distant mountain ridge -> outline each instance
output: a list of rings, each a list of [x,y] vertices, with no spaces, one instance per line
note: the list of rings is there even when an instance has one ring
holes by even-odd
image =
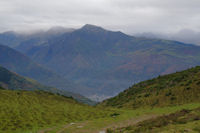
[[[75,30],[76,29],[71,28],[67,28],[59,26],[54,26],[56,27],[51,27],[51,28],[45,31],[46,30],[41,30],[22,32],[9,31],[1,33],[0,34],[0,43],[4,45],[6,45],[13,48],[19,46],[17,45],[22,45],[26,43],[29,43],[29,45],[33,43],[35,44],[33,45],[40,45],[40,44],[45,42],[49,39],[56,38],[54,37],[59,36],[65,33],[71,32]]]
[[[67,32],[45,40],[46,42],[29,40],[18,45],[15,49],[27,55],[36,62],[43,65],[49,69],[74,82],[88,87],[84,89],[80,87],[77,91],[86,96],[93,97],[97,95],[101,97],[113,96],[133,84],[160,75],[166,74],[186,69],[200,64],[200,47],[198,46],[185,44],[180,42],[160,39],[150,39],[130,36],[118,31],[110,31],[98,26],[88,24],[71,32]]]

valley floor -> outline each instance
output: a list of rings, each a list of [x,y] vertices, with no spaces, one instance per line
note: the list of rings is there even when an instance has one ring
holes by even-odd
[[[160,108],[144,108],[133,110],[113,109],[114,111],[120,113],[109,117],[103,118],[85,121],[79,122],[75,122],[67,123],[66,125],[62,125],[49,128],[40,131],[37,133],[107,133],[105,132],[110,133],[109,132],[113,133],[120,132],[122,131],[127,133],[129,131],[125,130],[121,130],[138,124],[139,123],[143,123],[143,121],[147,121],[156,119],[163,116],[163,115],[167,115],[181,110],[183,109],[192,110],[197,108],[200,107],[200,103],[195,103],[193,104],[188,104],[179,106],[175,106]],[[197,131],[193,133],[198,133],[199,129],[197,128],[200,127],[200,121],[194,121],[196,122],[191,121],[191,122],[179,124],[170,124],[166,126],[162,127],[162,132],[165,133],[178,132],[185,131],[185,132],[189,131],[193,131],[190,127],[195,129]]]

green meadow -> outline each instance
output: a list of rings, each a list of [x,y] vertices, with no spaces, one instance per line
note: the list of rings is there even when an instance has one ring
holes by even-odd
[[[96,108],[76,102],[74,99],[46,92],[40,91],[21,91],[8,90],[0,89],[0,132],[4,133],[8,133],[32,131],[37,131],[40,129],[44,129],[50,127],[61,125],[72,122],[88,120],[93,119],[102,118],[111,116],[115,112],[105,109],[100,109]]]

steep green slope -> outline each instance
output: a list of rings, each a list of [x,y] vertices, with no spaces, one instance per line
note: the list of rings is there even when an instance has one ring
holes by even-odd
[[[185,71],[177,72],[176,73],[163,76],[160,76],[156,78],[142,82],[139,83],[134,85],[117,96],[102,102],[101,105],[106,106],[111,106],[121,108],[121,107],[128,108],[151,107],[158,107],[174,105],[178,105],[195,102],[200,102],[200,68],[198,65],[197,67],[186,70]]]
[[[1,88],[0,91],[0,132],[3,133],[16,133],[14,132],[22,133],[26,131],[29,132],[43,128],[43,129],[54,126],[58,126],[72,122],[74,122],[91,119],[101,118],[105,117],[109,117],[113,112],[106,110],[100,109],[77,103],[74,99],[54,94],[41,91],[33,91],[11,90],[5,90]]]
[[[7,69],[0,66],[0,87],[2,87],[6,89],[17,90],[41,90],[48,91],[54,93],[58,93],[62,95],[64,95],[70,97],[72,96],[74,98],[78,101],[83,103],[90,104],[90,105],[94,104],[94,102],[78,94],[70,92],[63,90],[57,89],[52,87],[48,87],[41,84],[36,81],[29,78],[26,78],[19,75],[15,73],[8,71]]]
[[[28,79],[30,78],[25,78],[15,73],[8,71],[7,69],[0,66],[0,86],[6,89],[17,90],[50,90],[52,89],[53,91],[53,88],[45,86],[40,84],[34,80]]]

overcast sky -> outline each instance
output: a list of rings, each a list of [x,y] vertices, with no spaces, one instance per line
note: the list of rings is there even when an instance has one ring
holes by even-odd
[[[129,34],[139,32],[153,32],[170,33],[177,32],[184,29],[188,29],[200,32],[200,0],[0,0],[0,32],[8,30],[27,30],[38,29],[40,28],[45,29],[49,28],[53,26],[60,26],[78,28],[87,23],[97,25],[104,27],[108,29],[116,30],[120,30]]]

